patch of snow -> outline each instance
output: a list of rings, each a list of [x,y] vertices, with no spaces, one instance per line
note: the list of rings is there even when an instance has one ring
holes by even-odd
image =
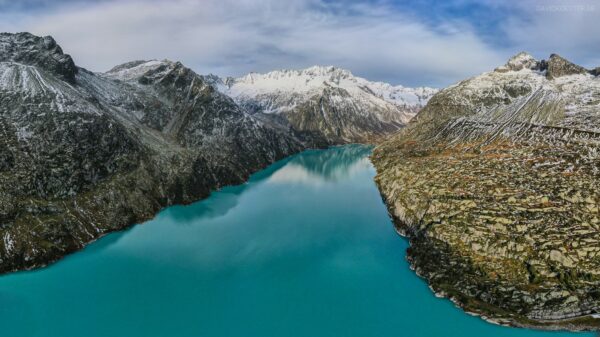
[[[149,71],[153,70],[163,65],[168,65],[173,63],[167,60],[150,60],[130,68],[121,69],[117,71],[105,73],[104,75],[111,78],[119,79],[125,81],[133,80],[140,77]]]
[[[14,246],[14,240],[11,235],[10,233],[6,233],[3,238],[4,248],[5,246],[5,252],[8,254],[13,250]]]

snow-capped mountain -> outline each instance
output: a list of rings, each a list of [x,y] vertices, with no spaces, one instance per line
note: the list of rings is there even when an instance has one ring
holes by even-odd
[[[65,54],[51,37],[39,37],[26,33],[12,34],[2,33],[0,41],[0,273],[49,263],[111,231],[120,229],[153,216],[159,208],[175,203],[188,203],[207,196],[211,191],[225,185],[241,183],[252,173],[279,159],[303,149],[305,145],[288,132],[269,125],[244,112],[227,96],[215,90],[198,75],[178,62],[164,61],[136,61],[119,66],[105,74],[98,74],[76,67],[71,57]]]
[[[436,93],[407,127],[375,149],[372,159],[378,171],[376,181],[399,230],[411,238],[409,257],[416,271],[428,280],[437,293],[449,297],[470,312],[475,312],[495,322],[540,328],[598,329],[598,321],[593,318],[600,308],[600,297],[595,294],[600,286],[600,212],[600,79],[598,69],[588,70],[556,55],[541,61],[523,52],[494,70],[460,82]]]
[[[264,74],[252,73],[236,79],[230,78],[224,81],[214,81],[216,87],[251,112],[258,112],[283,116],[295,130],[305,133],[319,134],[329,143],[369,141],[396,131],[410,120],[437,90],[430,88],[410,88],[379,82],[372,82],[353,75],[349,71],[331,66],[327,67],[315,66],[301,70],[285,70],[275,71]]]
[[[355,77],[350,71],[330,66],[314,66],[303,70],[283,70],[273,71],[265,74],[251,73],[236,79],[228,79],[226,92],[232,97],[239,99],[248,99],[276,93],[291,96],[295,94],[307,96],[317,94],[325,87],[334,87],[344,89],[358,99],[362,99],[376,105],[385,106],[389,104],[408,108],[424,106],[428,99],[438,90],[426,87],[412,88],[404,87],[400,85],[396,86],[381,82],[371,82],[363,78]],[[274,104],[265,106],[265,112],[283,112],[294,108],[298,101],[292,101],[289,105]]]
[[[436,133],[440,124],[447,123],[450,118],[456,123],[450,127],[445,128],[445,132],[451,133],[462,141],[467,137],[476,138],[483,133],[497,136],[511,134],[512,138],[520,136],[530,137],[534,134],[529,132],[533,125],[539,127],[538,133],[550,134],[553,127],[565,127],[596,132],[600,130],[600,116],[598,102],[600,95],[600,81],[595,70],[587,70],[554,54],[547,60],[538,61],[526,53],[519,53],[513,57],[504,65],[494,70],[466,80],[442,90],[432,98],[429,105],[420,112],[409,129],[422,137]],[[469,126],[459,127],[461,123]],[[446,112],[440,115],[440,110]]]

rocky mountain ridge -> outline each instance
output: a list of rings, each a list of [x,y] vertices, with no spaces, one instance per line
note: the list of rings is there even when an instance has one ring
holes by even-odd
[[[331,66],[315,66],[301,70],[279,70],[264,74],[252,73],[236,79],[215,80],[217,89],[230,96],[250,113],[262,112],[272,119],[284,124],[303,134],[308,134],[313,138],[321,138],[323,142],[372,142],[395,132],[406,124],[437,90],[425,87],[410,88],[379,82],[371,82],[353,75],[350,71]]]
[[[120,67],[127,75],[116,70],[105,74],[96,74],[81,68],[73,68],[71,57],[63,54],[51,37],[40,38],[27,33],[0,35],[0,194],[0,272],[31,268],[56,260],[107,233],[150,218],[159,208],[176,203],[188,203],[207,196],[213,190],[225,185],[242,183],[252,173],[277,160],[303,149],[305,145],[293,136],[270,126],[245,113],[228,97],[216,91],[194,72],[177,62],[156,62],[135,73],[129,71],[135,64],[127,64]]]
[[[78,70],[71,57],[63,52],[52,37],[48,36],[41,38],[30,35],[21,34],[18,39],[13,38],[13,34],[7,33],[0,33],[0,54],[2,54],[4,60],[32,66],[37,66],[53,73],[72,83]]]
[[[409,258],[417,273],[427,279],[434,291],[451,299],[466,310],[480,315],[496,323],[549,329],[596,330],[600,327],[600,297],[597,291],[600,281],[600,213],[600,179],[600,79],[596,74],[553,54],[548,60],[538,61],[528,54],[520,53],[495,70],[460,82],[436,93],[407,127],[375,149],[372,158],[377,170],[376,181],[399,231],[410,238]]]

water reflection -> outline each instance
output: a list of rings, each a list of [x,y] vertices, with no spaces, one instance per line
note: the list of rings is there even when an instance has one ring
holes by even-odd
[[[297,183],[317,185],[318,186],[328,182],[335,182],[346,179],[352,174],[358,170],[367,168],[371,165],[368,160],[368,156],[372,148],[367,146],[355,144],[341,147],[334,147],[326,151],[306,151],[300,156],[295,157],[284,167],[276,172],[270,177],[269,182],[278,183]]]
[[[354,172],[371,167],[368,157],[373,147],[356,144],[351,145],[333,147],[327,150],[310,150],[303,153],[278,162],[253,175],[247,183],[241,185],[226,187],[217,193],[213,193],[209,199],[189,205],[171,207],[163,211],[161,215],[172,219],[180,225],[190,225],[197,221],[216,218],[224,216],[239,203],[239,197],[261,183],[265,182],[274,183],[298,183],[319,186],[327,182],[334,182],[346,179]]]
[[[161,212],[160,216],[170,218],[180,225],[189,225],[204,219],[212,219],[224,216],[238,204],[240,195],[248,191],[269,178],[276,172],[287,165],[291,158],[276,162],[264,170],[260,171],[253,175],[248,182],[240,185],[224,187],[221,191],[212,193],[210,197],[204,200],[187,205],[176,205],[168,208]]]
[[[121,252],[137,258],[152,259],[163,264],[175,264],[187,268],[198,268],[213,272],[234,269],[241,265],[250,266],[260,264],[282,255],[297,254],[309,256],[311,252],[310,247],[327,245],[339,238],[333,232],[343,230],[349,235],[356,232],[356,227],[351,226],[353,220],[339,203],[359,209],[363,206],[361,196],[351,197],[362,188],[372,188],[371,176],[348,185],[353,175],[360,174],[371,175],[371,167],[368,161],[369,147],[357,145],[331,149],[308,151],[272,166],[251,177],[247,184],[224,188],[207,199],[188,206],[175,206],[161,212],[155,220],[135,229],[119,242],[118,248]],[[345,199],[338,198],[340,193],[347,195]],[[145,226],[157,227],[149,232]],[[329,183],[327,189],[318,187]],[[366,216],[370,212],[362,212]]]
[[[356,144],[351,145],[334,147],[324,151],[309,151],[300,156],[294,158],[293,163],[301,166],[308,171],[314,174],[322,177],[327,180],[337,181],[348,176],[349,173],[356,163],[365,159],[370,154],[372,147]]]
[[[519,337],[568,335],[502,328],[488,324],[453,307],[450,301],[436,299],[423,281],[411,271],[405,259],[406,241],[397,237],[373,180],[374,170],[368,161],[369,147],[348,146],[321,151],[309,151],[281,162],[253,176],[247,184],[225,188],[205,200],[191,205],[169,208],[150,221],[124,232],[113,234],[48,268],[0,277],[0,336],[29,337],[91,337],[124,336],[132,337],[181,336],[224,337],[232,336],[291,337],[332,336],[358,337],[379,336],[455,336],[468,337],[491,336]]]

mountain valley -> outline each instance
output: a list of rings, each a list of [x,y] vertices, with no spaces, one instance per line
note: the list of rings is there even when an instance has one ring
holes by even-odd
[[[224,186],[243,183],[254,172],[280,159],[305,149],[354,142],[367,142],[390,134],[401,128],[434,90],[418,89],[419,96],[409,92],[411,102],[392,103],[383,96],[411,90],[378,83],[376,89],[356,89],[371,82],[353,78],[349,72],[333,68],[317,67],[291,73],[297,82],[312,80],[305,90],[295,87],[304,97],[292,93],[292,99],[301,109],[283,113],[283,118],[271,112],[272,107],[250,107],[247,94],[233,95],[239,86],[249,90],[253,87],[246,81],[256,75],[248,75],[226,89],[222,80],[215,76],[201,76],[177,61],[134,61],[117,66],[105,73],[94,73],[78,67],[51,37],[39,37],[26,33],[1,33],[0,39],[0,273],[42,266],[78,249],[108,233],[151,218],[159,209],[172,204],[185,204],[205,197]],[[353,83],[354,91],[331,87],[329,82],[338,76]],[[351,104],[361,103],[348,110],[331,104],[342,97]],[[288,91],[284,98],[271,93],[268,98],[274,102],[288,102]],[[381,106],[381,110],[371,111],[373,104]]]

